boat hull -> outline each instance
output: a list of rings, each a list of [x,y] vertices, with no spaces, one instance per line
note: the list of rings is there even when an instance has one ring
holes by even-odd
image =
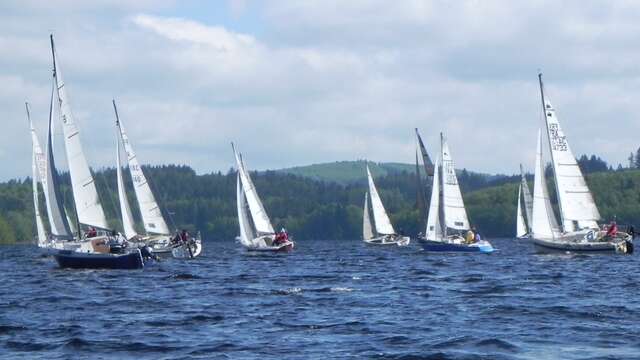
[[[181,258],[185,259],[194,258],[200,255],[202,251],[202,243],[199,239],[197,240],[193,240],[186,243],[181,244],[172,248],[171,253],[174,258]]]
[[[246,251],[257,252],[288,252],[293,250],[295,245],[293,241],[288,241],[279,245],[263,246],[254,247],[250,246],[246,246],[244,247],[248,250]]]
[[[126,254],[111,254],[89,253],[83,253],[66,250],[62,250],[55,254],[54,257],[61,268],[86,269],[142,269],[145,265],[140,250],[136,250]]]
[[[406,236],[390,236],[386,235],[388,236],[383,236],[375,238],[362,240],[367,244],[374,245],[388,245],[407,246],[410,242],[410,238]]]
[[[625,251],[621,251],[621,247],[620,243],[606,242],[585,242],[563,241],[553,241],[549,240],[532,238],[532,241],[537,251],[542,252],[574,252],[597,253],[606,253],[627,252]]]
[[[419,241],[424,250],[434,252],[459,252],[482,253],[491,253],[495,250],[490,243],[486,241],[482,241],[479,243],[470,244],[460,243],[455,243],[435,241],[423,239],[419,239]]]

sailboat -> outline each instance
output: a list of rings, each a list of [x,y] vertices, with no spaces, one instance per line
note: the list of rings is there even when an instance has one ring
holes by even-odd
[[[426,251],[465,252],[480,252],[489,253],[495,250],[488,241],[483,240],[467,243],[463,235],[470,229],[469,222],[455,171],[455,166],[449,150],[448,143],[441,132],[441,146],[439,155],[434,164],[434,175],[425,237],[420,239],[421,244]]]
[[[174,257],[181,258],[195,258],[202,252],[202,241],[199,233],[194,237],[189,237],[178,242],[172,242],[172,236],[158,204],[140,165],[118,114],[116,103],[112,100],[116,119],[117,135],[117,173],[118,194],[124,233],[127,240],[137,243],[141,243],[150,247],[154,253],[164,253],[171,252]],[[120,150],[122,145],[125,151],[128,166],[146,234],[138,234],[135,230],[132,213],[128,201],[122,172]]]
[[[542,74],[538,75],[543,110],[552,165],[554,176],[561,222],[560,228],[549,199],[544,173],[544,168],[542,158],[542,139],[539,131],[536,159],[533,205],[532,214],[532,240],[539,249],[544,250],[576,251],[580,252],[587,251],[632,252],[631,235],[620,231],[614,236],[607,236],[606,232],[601,230],[597,222],[600,218],[600,214],[559,122],[554,109],[549,100],[545,97]]]
[[[530,238],[533,201],[528,185],[523,169],[522,165],[520,165],[521,181],[519,185],[517,207],[516,230],[516,237],[520,239]]]
[[[70,175],[75,211],[76,228],[78,232],[75,238],[71,233],[64,207],[61,201],[59,181],[53,154],[53,99],[50,107],[49,126],[49,135],[47,147],[47,176],[45,196],[50,223],[52,236],[61,240],[74,240],[63,244],[64,249],[53,254],[60,267],[81,268],[121,268],[125,269],[140,268],[144,266],[143,252],[138,248],[127,248],[115,231],[110,230],[97,191],[94,179],[84,155],[80,139],[80,133],[71,110],[65,85],[56,56],[53,35],[50,36],[53,61],[53,78],[63,130],[66,156]],[[82,235],[82,226],[90,229]]]
[[[254,251],[291,251],[294,247],[294,242],[287,237],[276,240],[277,236],[269,218],[259,197],[256,189],[245,167],[241,154],[237,153],[233,144],[232,146],[238,169],[237,178],[237,208],[240,234],[239,241],[247,250]],[[286,234],[284,231],[280,234]]]
[[[416,140],[416,153],[415,158],[416,178],[417,198],[416,202],[419,216],[419,228],[426,226],[426,222],[428,210],[426,206],[428,195],[431,189],[428,189],[429,179],[433,177],[434,173],[434,166],[420,135],[417,128],[415,128]],[[426,185],[422,182],[421,175],[421,167],[425,174]],[[423,236],[421,232],[418,236],[419,237]]]
[[[46,161],[44,152],[43,152],[30,116],[29,104],[25,102],[26,113],[30,128],[32,143],[32,186],[34,210],[37,234],[36,242],[39,248],[47,248],[49,245],[49,240],[47,236],[43,220],[40,212],[39,197],[39,183],[45,190],[46,176]]]
[[[368,165],[366,167],[369,190],[365,195],[365,200],[363,212],[363,239],[365,243],[379,245],[392,245],[405,246],[410,244],[410,237],[396,233],[393,227],[379,195]],[[373,226],[371,222],[370,212],[373,212]],[[371,211],[369,208],[369,198],[371,202]]]

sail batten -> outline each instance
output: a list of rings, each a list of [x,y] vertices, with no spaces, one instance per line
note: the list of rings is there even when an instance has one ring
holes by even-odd
[[[368,166],[368,164],[366,168],[367,172],[368,179],[370,198],[371,196],[371,204],[372,208],[375,228],[377,234],[387,235],[391,235],[396,234],[382,202],[377,190]]]
[[[71,180],[74,200],[79,222],[86,225],[97,227],[103,229],[108,229],[109,227],[93,180],[93,176],[90,170],[84,154],[80,140],[79,131],[76,125],[75,119],[72,113],[67,92],[64,86],[64,80],[57,59],[52,35],[51,38],[51,46],[53,58],[54,73],[54,77],[56,84],[58,100],[65,142],[65,147]]]
[[[114,111],[116,115],[116,124],[119,130],[120,137],[127,157],[129,172],[131,176],[134,190],[139,207],[145,231],[149,234],[169,235],[170,231],[168,227],[146,177],[139,162],[127,135],[121,120],[119,118],[115,101],[113,100]]]

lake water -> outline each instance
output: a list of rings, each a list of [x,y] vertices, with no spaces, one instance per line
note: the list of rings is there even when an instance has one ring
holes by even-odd
[[[168,259],[139,271],[85,271],[57,269],[54,259],[36,255],[34,246],[0,246],[0,359],[66,359],[70,358],[105,359],[200,359],[219,358],[244,359],[287,358],[318,359],[342,358],[417,359],[600,359],[640,358],[640,286],[638,280],[638,255],[537,255],[530,243],[509,239],[491,240],[500,250],[493,254],[426,254],[415,244],[405,248],[368,246],[359,241],[301,241],[294,252],[287,254],[249,254],[233,242],[206,242],[202,257],[191,261]]]

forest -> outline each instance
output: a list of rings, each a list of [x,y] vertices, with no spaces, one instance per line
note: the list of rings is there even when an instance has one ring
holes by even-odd
[[[299,168],[251,173],[252,178],[276,229],[284,226],[296,239],[360,239],[362,228],[362,208],[367,184],[363,161],[329,163],[328,172],[341,173],[335,169],[346,166],[358,169],[361,176],[343,177],[334,181],[327,175],[318,180],[317,166],[312,165],[314,176],[307,174]],[[219,172],[199,175],[187,165],[143,166],[170,228],[200,231],[205,241],[233,241],[238,232],[235,197],[236,185],[236,173],[231,169],[225,174]],[[463,169],[457,172],[471,223],[488,237],[511,237],[515,231],[515,217],[519,175],[512,176],[479,174]],[[615,171],[599,158],[582,156],[579,161],[604,221],[608,221],[615,216],[620,223],[634,223],[640,216],[640,170],[619,168]],[[425,222],[418,209],[418,189],[414,166],[406,164],[369,163],[385,206],[396,229],[412,236],[422,231]],[[32,242],[35,235],[31,178],[0,183],[0,243]],[[115,168],[96,171],[94,176],[102,203],[111,225],[120,230]],[[65,185],[62,191],[67,209],[73,211],[69,177],[67,172],[60,177]],[[126,177],[129,198],[140,232],[142,227],[132,188],[131,179]],[[549,176],[551,196],[555,202],[554,186]],[[529,186],[533,188],[533,177],[528,174]]]

